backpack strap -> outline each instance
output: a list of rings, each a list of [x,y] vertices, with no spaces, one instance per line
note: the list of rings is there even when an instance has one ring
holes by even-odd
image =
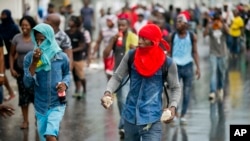
[[[134,61],[135,55],[135,49],[131,49],[133,50],[129,50],[128,54],[129,52],[129,58],[127,64],[128,64],[128,68],[129,76],[131,72],[131,68]]]

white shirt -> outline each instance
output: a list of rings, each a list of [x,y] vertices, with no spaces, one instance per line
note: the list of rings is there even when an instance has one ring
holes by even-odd
[[[227,25],[230,25],[231,23],[234,18],[234,16],[232,12],[230,11],[226,12],[223,12],[222,14],[222,18],[226,20]]]
[[[134,28],[136,32],[137,34],[143,26],[147,25],[148,21],[147,20],[143,20],[142,22],[137,21],[134,25]]]

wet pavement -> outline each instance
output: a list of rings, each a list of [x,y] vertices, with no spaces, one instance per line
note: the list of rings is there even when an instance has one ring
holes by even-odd
[[[208,55],[209,49],[203,40],[199,40],[199,49],[201,69],[202,76],[200,80],[195,80],[194,83],[193,92],[187,116],[188,124],[184,126],[180,126],[178,118],[175,122],[167,125],[163,124],[163,141],[229,141],[229,125],[234,124],[250,124],[250,73],[250,51],[248,55],[243,54],[236,59],[229,59],[229,68],[227,76],[227,84],[225,90],[225,97],[223,102],[217,102],[211,105],[208,101],[209,87],[209,68]],[[110,110],[105,110],[100,104],[100,99],[105,89],[106,82],[106,78],[101,66],[97,64],[92,64],[90,68],[86,68],[87,86],[87,93],[84,99],[78,100],[72,97],[72,93],[74,92],[74,87],[73,82],[68,95],[68,103],[65,115],[62,122],[60,132],[59,141],[119,141],[118,126],[119,117],[116,102]],[[0,141],[36,141],[37,136],[35,122],[33,104],[30,105],[29,124],[29,130],[21,130],[19,127],[22,121],[21,109],[18,106],[18,95],[15,96],[17,97],[8,103],[12,104],[15,108],[15,115],[7,119],[0,118]],[[14,90],[17,91],[17,87],[14,79],[9,77]]]

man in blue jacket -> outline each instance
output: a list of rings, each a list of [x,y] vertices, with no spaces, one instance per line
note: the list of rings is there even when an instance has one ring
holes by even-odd
[[[59,133],[59,126],[64,114],[66,105],[64,99],[65,101],[65,95],[61,95],[61,93],[64,93],[69,86],[70,82],[70,66],[68,58],[66,54],[62,52],[55,39],[54,34],[52,27],[46,24],[42,23],[33,28],[31,35],[32,35],[32,42],[34,43],[35,47],[34,51],[29,52],[25,57],[24,62],[24,82],[26,87],[33,87],[35,92],[35,98],[34,102],[36,119],[37,119],[37,127],[40,141],[56,141]]]
[[[164,51],[160,45],[161,44],[166,48],[165,50],[169,51],[170,49],[169,45],[162,38],[162,33],[159,27],[153,24],[148,24],[141,29],[138,34],[139,36],[139,46],[134,50],[134,58],[133,62],[130,67],[128,63],[131,52],[127,53],[123,58],[120,64],[114,74],[109,81],[105,92],[101,100],[102,104],[104,108],[108,108],[112,102],[112,93],[118,88],[121,83],[123,78],[129,74],[130,78],[130,87],[125,106],[123,111],[122,116],[125,121],[124,125],[125,135],[125,141],[161,141],[162,129],[160,120],[163,112],[164,111],[170,111],[170,117],[163,121],[167,123],[171,121],[174,117],[176,108],[180,98],[181,92],[180,85],[178,79],[177,69],[176,64],[172,61],[168,68],[168,73],[164,79],[163,76],[163,70],[162,68],[169,58]],[[163,110],[162,97],[164,80],[167,80],[170,90],[172,95],[170,100],[169,107],[165,107]]]

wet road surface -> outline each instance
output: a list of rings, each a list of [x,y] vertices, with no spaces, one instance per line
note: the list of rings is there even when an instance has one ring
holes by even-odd
[[[248,58],[244,53],[236,59],[229,59],[229,68],[227,76],[227,84],[225,90],[225,94],[224,101],[210,104],[208,100],[209,88],[209,68],[208,55],[209,49],[201,40],[198,45],[201,62],[201,70],[202,76],[200,80],[194,80],[193,91],[187,116],[188,124],[184,126],[181,126],[178,119],[172,123],[167,125],[163,124],[163,141],[229,141],[229,124],[250,124],[250,73],[250,52],[248,52]],[[116,102],[109,110],[105,110],[100,104],[100,99],[105,89],[106,82],[106,78],[102,69],[99,65],[92,64],[90,67],[86,69],[87,86],[87,94],[83,99],[79,100],[72,97],[74,90],[73,82],[69,90],[68,99],[68,103],[65,115],[61,124],[59,141],[119,141],[118,126],[119,117]],[[18,106],[18,93],[15,98],[8,103],[12,104],[15,108],[15,115],[7,119],[0,118],[0,141],[36,141],[37,139],[33,104],[30,105],[29,124],[29,129],[23,131],[19,128],[22,122],[21,110]],[[17,87],[14,79],[9,77],[14,90],[17,91]]]

